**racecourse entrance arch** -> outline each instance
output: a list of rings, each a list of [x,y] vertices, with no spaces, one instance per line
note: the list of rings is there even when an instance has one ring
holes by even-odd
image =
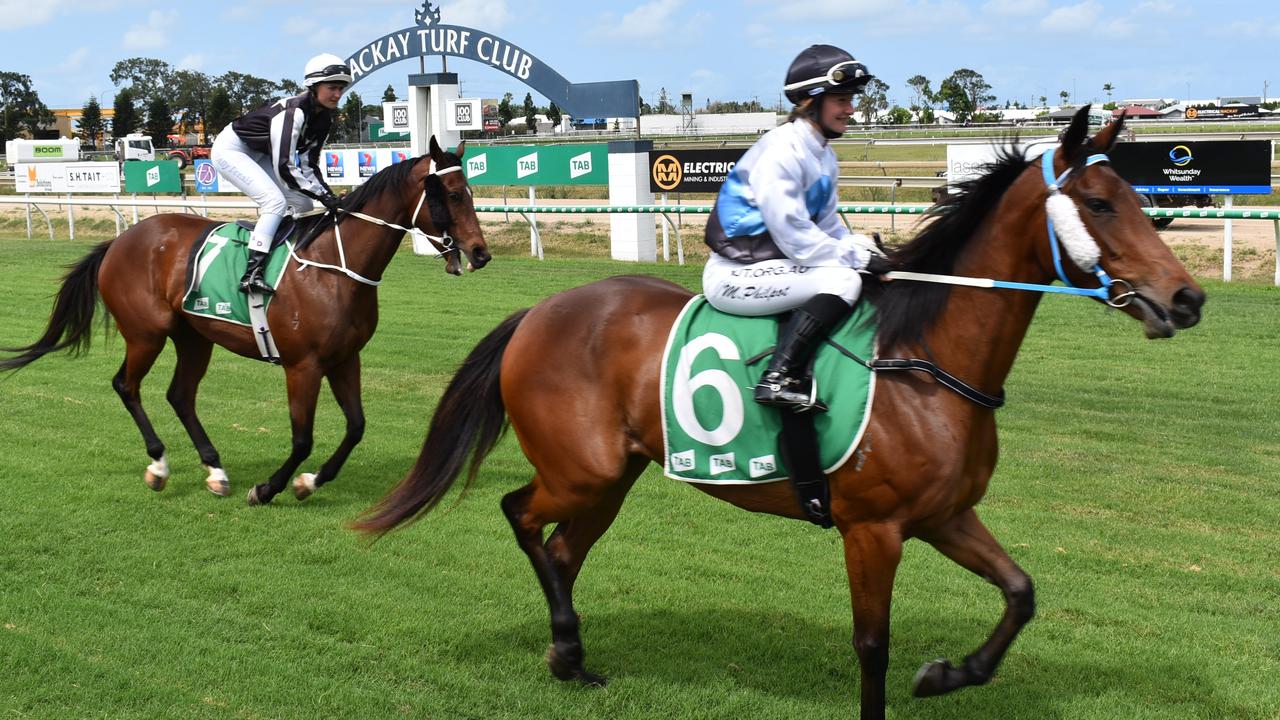
[[[541,94],[573,117],[639,117],[639,85],[637,80],[574,83],[523,48],[495,35],[470,27],[440,24],[441,9],[427,0],[414,13],[415,25],[384,35],[347,56],[354,84],[373,72],[397,62],[433,55],[460,57],[488,66],[514,78]],[[450,116],[450,101],[457,100],[457,74],[445,73],[409,75],[410,96],[407,120],[415,154],[424,152],[427,139],[433,133],[446,145],[455,144],[458,138],[457,119]]]

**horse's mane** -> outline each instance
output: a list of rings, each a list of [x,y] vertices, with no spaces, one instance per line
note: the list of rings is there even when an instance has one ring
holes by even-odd
[[[389,189],[396,188],[409,177],[417,163],[424,160],[427,156],[422,156],[405,160],[387,167],[373,175],[369,180],[341,198],[341,208],[350,211],[360,211],[371,200]],[[308,217],[300,221],[297,234],[302,239],[298,244],[298,249],[302,249],[316,237],[334,226],[335,217],[331,214],[324,213]],[[439,168],[461,165],[461,159],[453,153],[445,152],[444,159]]]
[[[996,160],[987,165],[984,175],[955,185],[956,192],[928,210],[925,227],[910,241],[889,251],[888,256],[895,269],[934,274],[952,274],[957,259],[1003,195],[1031,163],[1017,149],[1017,138],[1013,137],[999,144]],[[896,281],[885,283],[868,283],[865,294],[877,307],[878,345],[883,350],[905,343],[920,342],[924,334],[945,308],[951,285],[910,281]]]

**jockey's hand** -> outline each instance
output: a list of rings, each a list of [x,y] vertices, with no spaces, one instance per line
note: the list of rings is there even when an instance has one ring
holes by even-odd
[[[328,212],[336,217],[341,203],[340,199],[329,192],[328,194],[322,195],[320,199],[321,204],[326,208]]]
[[[873,253],[870,257],[865,267],[860,272],[877,276],[882,276],[894,269],[890,260],[883,256]]]

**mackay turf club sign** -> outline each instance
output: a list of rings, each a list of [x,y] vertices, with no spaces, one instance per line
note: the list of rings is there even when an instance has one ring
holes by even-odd
[[[633,80],[574,84],[526,50],[506,40],[474,28],[440,24],[440,11],[427,0],[415,13],[416,25],[390,33],[366,45],[348,57],[354,83],[371,73],[393,63],[426,55],[454,56],[484,64],[518,79],[575,117],[634,117],[639,115],[639,84]]]

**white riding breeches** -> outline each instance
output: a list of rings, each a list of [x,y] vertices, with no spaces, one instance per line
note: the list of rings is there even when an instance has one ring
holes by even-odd
[[[717,309],[734,315],[759,316],[776,314],[796,309],[817,294],[830,294],[839,296],[852,306],[860,294],[862,282],[859,273],[852,268],[837,266],[805,266],[785,258],[742,265],[712,252],[704,270],[703,279],[703,292],[710,304]]]
[[[275,233],[285,215],[305,213],[315,207],[312,199],[306,195],[287,187],[278,177],[271,158],[246,146],[229,125],[217,137],[211,149],[211,160],[219,173],[258,205],[260,214],[249,246],[252,251],[268,252]]]

